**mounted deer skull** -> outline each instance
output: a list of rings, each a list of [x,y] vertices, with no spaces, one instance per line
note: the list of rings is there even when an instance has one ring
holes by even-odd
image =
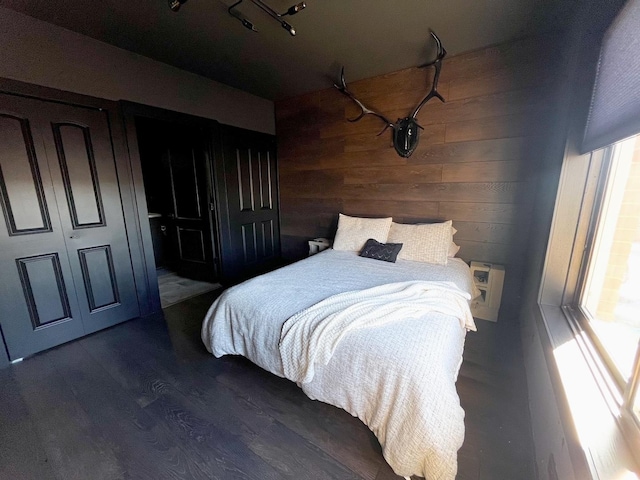
[[[390,126],[393,130],[393,142],[396,152],[402,157],[408,158],[415,150],[417,146],[419,138],[419,130],[424,129],[417,122],[416,118],[420,110],[431,98],[436,97],[444,103],[444,99],[437,90],[437,87],[441,69],[441,63],[446,54],[446,51],[437,35],[431,30],[431,35],[436,43],[437,55],[435,60],[426,64],[419,66],[419,68],[434,66],[435,70],[432,88],[414,110],[411,115],[397,120],[396,124],[389,120],[383,115],[368,108],[351,93],[347,88],[344,76],[344,67],[342,68],[340,81],[341,85],[334,84],[334,87],[354,101],[361,109],[361,113],[355,118],[347,120],[351,122],[356,122],[363,118],[366,114],[371,114],[381,119],[386,124],[384,128],[378,135],[382,135]]]

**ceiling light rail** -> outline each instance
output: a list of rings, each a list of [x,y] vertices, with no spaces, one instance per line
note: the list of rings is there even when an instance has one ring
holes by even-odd
[[[282,18],[286,16],[291,16],[306,8],[306,2],[301,2],[293,5],[283,13],[279,13],[261,0],[249,0],[278,22],[280,23],[283,28],[289,32],[291,36],[296,36],[296,29]],[[228,8],[228,13],[233,17],[239,20],[245,28],[255,32],[258,31],[254,24],[249,20],[240,14],[235,8],[245,0],[239,0]],[[176,13],[187,0],[168,0],[169,8]]]

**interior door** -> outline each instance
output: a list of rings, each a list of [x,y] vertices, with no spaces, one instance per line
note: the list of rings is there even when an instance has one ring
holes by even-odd
[[[169,139],[167,151],[172,198],[171,212],[168,217],[168,221],[175,243],[174,269],[181,276],[209,281],[217,280],[217,273],[210,218],[213,208],[207,178],[208,166],[207,149],[200,130],[193,130],[188,127],[175,125]]]
[[[106,112],[59,104],[52,104],[47,107],[42,123],[42,132],[57,200],[61,223],[82,315],[85,333],[91,333],[139,315],[139,310],[127,235],[125,225],[109,125]]]
[[[214,230],[214,215],[213,190],[210,172],[211,167],[210,150],[204,130],[199,126],[168,122],[145,118],[137,118],[136,125],[149,211],[160,214],[165,240],[163,245],[164,257],[169,268],[184,277],[208,281],[216,281],[218,277],[217,257]]]
[[[58,213],[43,140],[32,120],[37,114],[39,104],[14,96],[0,95],[0,190],[4,222],[0,222],[0,322],[11,359],[15,359],[84,335],[84,329],[71,271],[70,263]]]
[[[0,322],[11,359],[19,358],[136,316],[139,312],[116,171],[107,115],[101,111],[2,94],[0,98],[0,195],[5,222],[0,228]]]
[[[226,273],[231,277],[246,277],[266,270],[277,264],[280,254],[279,213],[275,137],[265,134],[237,128],[224,126],[222,130],[222,139],[224,163],[224,179],[226,183],[229,244],[227,248],[226,265]]]

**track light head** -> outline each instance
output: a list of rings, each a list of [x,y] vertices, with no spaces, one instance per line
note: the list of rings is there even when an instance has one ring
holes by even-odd
[[[283,20],[281,23],[282,27],[289,32],[291,36],[295,36],[296,34],[295,28],[291,25],[287,23],[287,22]]]
[[[307,7],[305,2],[301,2],[297,4],[290,7],[287,11],[285,15],[293,15],[297,13],[301,10]]]
[[[187,0],[168,0],[168,4],[170,9],[174,12],[178,12],[182,4],[186,3]]]
[[[254,32],[258,32],[257,28],[255,27],[253,23],[246,19],[242,18],[241,21],[243,26],[244,26],[248,29]]]

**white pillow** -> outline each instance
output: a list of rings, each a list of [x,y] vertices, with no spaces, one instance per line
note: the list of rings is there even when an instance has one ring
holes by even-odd
[[[452,220],[442,223],[414,225],[392,223],[387,241],[390,243],[402,243],[403,247],[398,256],[399,259],[446,265],[449,250],[452,240]]]
[[[460,246],[459,246],[453,242],[453,239],[449,247],[448,253],[448,257],[450,258],[454,258],[460,249]],[[454,236],[457,232],[457,228],[456,230],[453,226],[452,229],[452,236]]]
[[[338,228],[333,245],[333,250],[360,251],[368,239],[372,238],[377,241],[382,243],[386,243],[392,221],[392,217],[382,218],[369,218],[351,217],[343,214],[339,214]]]

